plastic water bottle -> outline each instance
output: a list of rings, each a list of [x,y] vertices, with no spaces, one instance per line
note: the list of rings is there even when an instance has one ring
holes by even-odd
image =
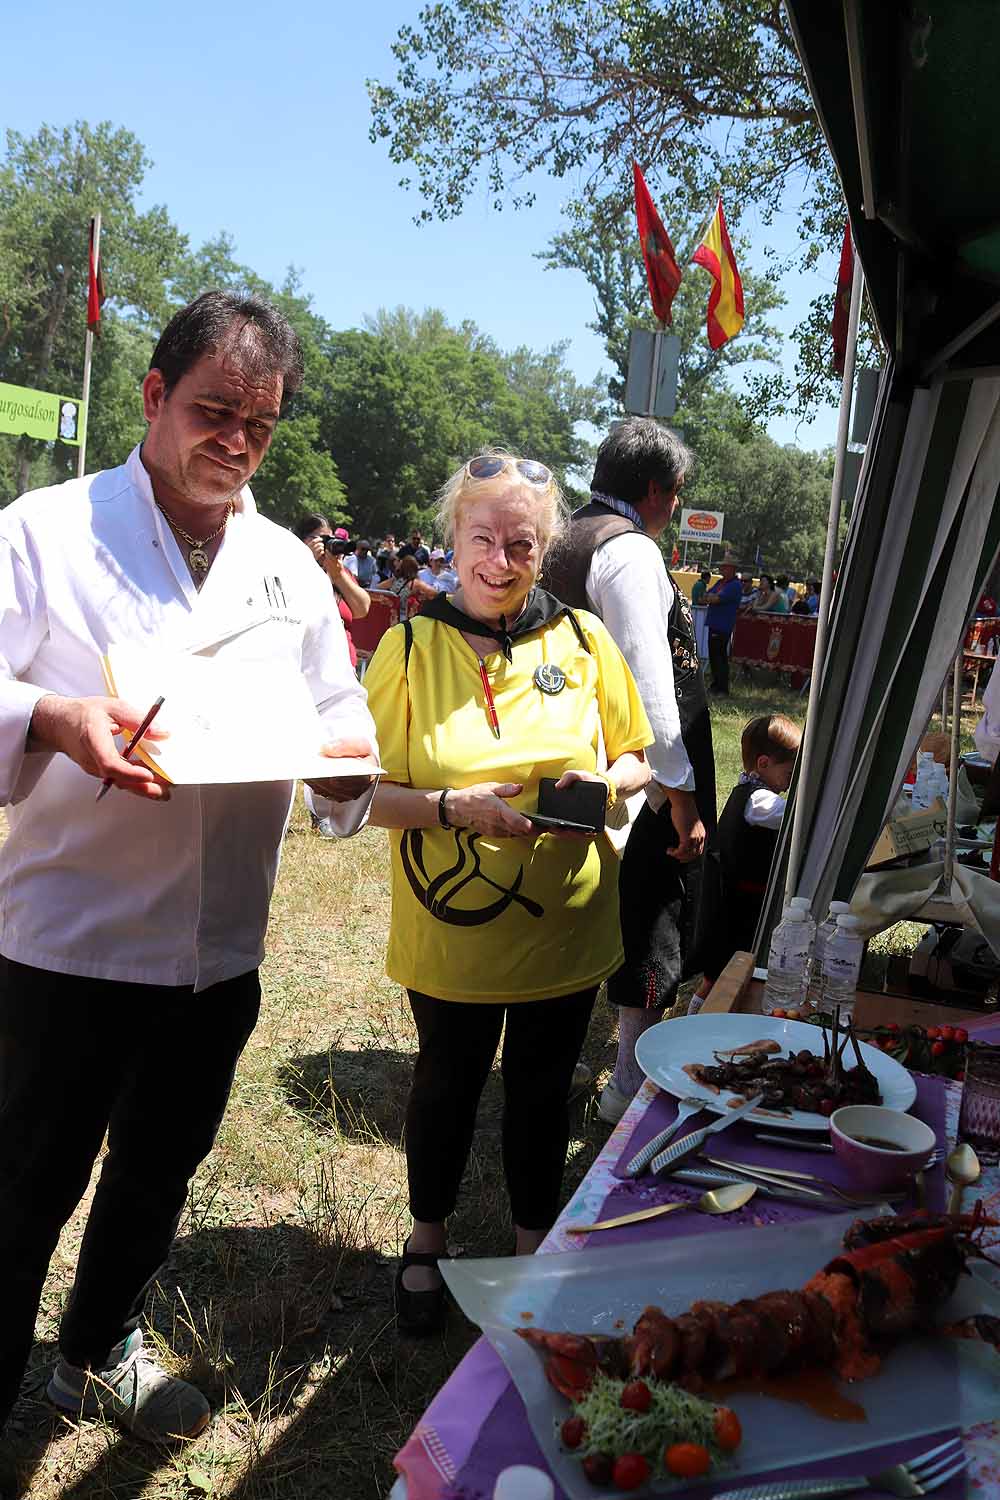
[[[555,1494],[554,1486],[550,1477],[535,1466],[523,1465],[514,1465],[506,1469],[499,1474],[493,1494],[493,1500],[554,1500]]]
[[[807,994],[807,1004],[811,1010],[825,1010],[825,986],[822,969],[823,956],[830,937],[836,928],[839,915],[851,913],[849,903],[841,901],[831,901],[827,917],[818,927],[814,943]]]
[[[912,796],[912,809],[915,811],[928,808],[936,793],[933,776],[934,757],[931,752],[918,751],[916,776]]]
[[[794,897],[788,903],[789,907],[803,911],[806,915],[810,938],[810,949],[814,946],[817,928],[811,909],[812,903],[807,897]]]
[[[837,919],[836,929],[826,942],[823,960],[824,1007],[832,1013],[839,1004],[842,1022],[848,1020],[853,1013],[864,945],[860,919],[849,914],[840,914]]]
[[[769,1015],[777,1008],[800,1008],[805,996],[810,950],[810,923],[805,912],[799,908],[788,906],[772,935],[768,961],[768,975],[762,1002],[762,1012]]]

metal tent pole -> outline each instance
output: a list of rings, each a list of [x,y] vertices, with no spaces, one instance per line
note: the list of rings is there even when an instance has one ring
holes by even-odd
[[[845,464],[849,432],[857,341],[864,282],[860,258],[855,250],[846,346],[829,514],[806,721],[801,747],[786,875],[785,902],[793,898],[797,891],[806,826],[804,795],[807,791],[815,743],[814,716],[810,711],[817,700],[822,678],[830,613],[833,573],[839,537]]]

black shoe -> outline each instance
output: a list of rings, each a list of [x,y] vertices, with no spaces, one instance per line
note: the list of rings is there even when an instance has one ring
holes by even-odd
[[[403,1334],[415,1337],[429,1336],[440,1331],[445,1325],[447,1314],[447,1295],[443,1279],[438,1287],[424,1291],[412,1291],[403,1284],[403,1276],[408,1266],[422,1266],[436,1269],[441,1255],[437,1253],[421,1253],[408,1251],[408,1242],[404,1247],[400,1265],[395,1276],[393,1295],[398,1331]]]

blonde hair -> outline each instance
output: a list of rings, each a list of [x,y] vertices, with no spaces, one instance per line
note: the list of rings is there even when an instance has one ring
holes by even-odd
[[[496,475],[484,480],[471,479],[466,471],[471,458],[452,474],[438,492],[435,527],[449,545],[454,543],[457,518],[462,504],[469,499],[489,492],[489,487],[512,481],[520,486],[522,492],[533,499],[541,557],[567,532],[569,520],[569,509],[555,476],[544,486],[533,484],[523,478],[515,467],[521,456],[497,447],[487,447],[471,457],[491,457],[502,461],[505,467]]]
[[[798,725],[784,715],[763,715],[752,720],[744,727],[741,737],[741,757],[744,770],[751,773],[755,770],[758,758],[765,756],[780,764],[794,760],[799,748],[802,732]]]

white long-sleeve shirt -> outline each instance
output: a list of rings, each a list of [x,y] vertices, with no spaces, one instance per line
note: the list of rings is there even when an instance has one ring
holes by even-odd
[[[665,800],[658,787],[694,791],[694,773],[682,739],[673,673],[668,624],[674,602],[673,585],[667,574],[659,548],[653,539],[636,532],[614,537],[595,551],[587,573],[586,590],[589,606],[601,618],[626,659],[636,681],[655,737],[654,744],[645,750],[653,778],[647,787],[647,798],[655,808]]]
[[[48,692],[74,697],[106,694],[100,659],[110,642],[128,643],[249,660],[283,661],[306,678],[330,738],[359,737],[377,751],[374,723],[352,669],[334,596],[308,549],[288,532],[257,514],[249,488],[242,491],[201,591],[196,590],[180,549],[158,508],[137,447],[121,467],[26,495],[0,513],[0,803],[8,805],[9,836],[0,853],[0,951],[10,959],[58,972],[133,982],[204,988],[256,967],[261,962],[268,909],[295,784],[290,782],[174,788],[169,802],[147,802],[115,788],[97,805],[97,782],[63,754],[25,749],[34,704]],[[354,833],[367,818],[369,795],[331,809],[337,833]]]
[[[992,669],[989,680],[983,693],[983,704],[984,712],[974,731],[974,738],[978,750],[983,757],[993,763],[1000,752],[1000,663]]]

